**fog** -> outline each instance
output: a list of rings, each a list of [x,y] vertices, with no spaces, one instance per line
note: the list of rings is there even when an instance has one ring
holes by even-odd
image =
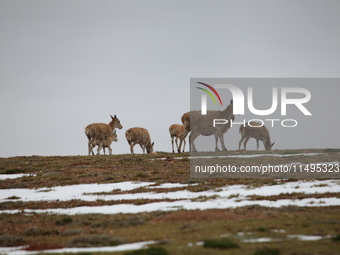
[[[0,157],[40,155],[87,155],[87,140],[83,128],[90,123],[110,121],[110,114],[118,116],[124,128],[117,131],[119,141],[111,146],[114,154],[130,153],[124,132],[130,127],[143,127],[149,130],[156,151],[172,151],[168,128],[172,123],[181,123],[181,115],[190,110],[190,78],[318,78],[339,77],[340,39],[338,26],[340,19],[338,13],[340,1],[216,1],[203,1],[191,0],[177,1],[133,0],[129,1],[95,0],[52,1],[36,0],[27,1],[15,0],[2,0],[0,4],[0,71],[0,92],[1,140]],[[289,136],[294,142],[287,141],[288,135],[274,129],[271,133],[277,149],[290,148],[316,148],[339,147],[339,135],[333,133],[338,122],[334,122],[334,111],[326,113],[320,105],[339,109],[338,86],[326,91],[321,84],[313,89],[310,110],[315,116]],[[240,134],[230,132],[225,137],[231,141],[227,149],[237,149]],[[315,139],[301,139],[302,134],[314,135]],[[255,147],[255,141],[250,140],[248,144],[250,149]],[[304,125],[317,125],[309,132]],[[324,126],[334,126],[330,129],[322,131]],[[141,149],[136,147],[134,152],[141,153]]]

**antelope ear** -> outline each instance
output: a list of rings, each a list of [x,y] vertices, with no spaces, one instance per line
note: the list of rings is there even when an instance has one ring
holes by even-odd
[[[112,115],[109,116],[113,119]]]
[[[154,146],[154,142],[153,141],[152,146]]]
[[[272,148],[275,143],[274,141],[271,145]]]

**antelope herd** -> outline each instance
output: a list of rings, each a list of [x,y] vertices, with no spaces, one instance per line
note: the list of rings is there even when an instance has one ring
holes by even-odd
[[[233,112],[233,99],[224,111],[207,111],[206,115],[201,115],[200,111],[191,111],[183,114],[181,118],[183,125],[177,124],[172,124],[169,129],[172,147],[172,152],[175,153],[174,143],[175,141],[178,153],[184,152],[186,143],[185,140],[189,132],[189,150],[195,152],[196,148],[194,142],[199,135],[208,136],[214,135],[215,139],[215,151],[221,151],[218,147],[218,141],[219,139],[223,152],[227,150],[225,145],[223,136],[230,128],[230,121],[235,119]],[[111,116],[111,121],[109,124],[99,123],[94,123],[86,126],[84,131],[88,139],[88,155],[94,155],[93,148],[98,145],[97,154],[98,156],[102,147],[105,155],[105,148],[109,148],[109,154],[112,155],[111,145],[113,141],[118,142],[117,134],[115,128],[122,129],[123,127],[116,115]],[[268,129],[260,123],[251,121],[240,126],[239,131],[241,138],[239,142],[239,151],[243,142],[244,150],[246,150],[246,145],[250,138],[256,139],[257,151],[259,148],[259,141],[263,142],[265,150],[271,150],[274,144],[270,142],[270,137]],[[147,129],[139,127],[135,127],[127,130],[125,133],[126,138],[129,145],[131,154],[135,154],[133,148],[138,143],[142,149],[143,153],[153,153],[154,142],[151,142],[150,134]],[[223,119],[228,120],[227,124],[217,126],[213,127],[212,123],[214,119]],[[178,145],[178,139],[180,142]]]

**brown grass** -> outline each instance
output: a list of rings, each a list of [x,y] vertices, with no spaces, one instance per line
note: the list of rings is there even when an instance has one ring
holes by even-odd
[[[171,254],[225,254],[226,251],[212,248],[206,248],[195,243],[206,240],[220,240],[227,236],[241,247],[228,251],[232,254],[253,254],[257,251],[279,249],[281,254],[338,254],[338,242],[334,241],[340,232],[340,206],[317,207],[307,208],[296,207],[268,208],[255,205],[232,209],[220,209],[204,210],[142,213],[136,214],[119,214],[103,215],[99,214],[79,215],[28,214],[22,212],[15,214],[0,214],[0,246],[9,246],[10,240],[18,240],[12,245],[29,245],[29,250],[39,250],[66,247],[72,244],[84,246],[102,245],[101,241],[107,244],[114,240],[133,242],[156,240]],[[190,179],[188,154],[173,154],[159,152],[154,155],[73,156],[69,157],[43,157],[39,156],[6,158],[0,158],[0,173],[23,173],[35,175],[0,182],[0,189],[21,188],[44,188],[47,193],[50,187],[58,186],[89,183],[109,183],[125,181],[148,181],[158,183],[176,183],[197,184],[194,186],[169,189],[152,189],[153,192],[169,192],[188,189],[193,192],[219,188],[225,185],[243,184],[252,187],[278,184],[278,180],[245,178],[235,179]],[[273,164],[283,164],[293,162],[309,163],[316,162],[331,162],[339,160],[339,151],[311,150],[291,150],[289,151],[271,151],[272,154],[293,154],[289,157],[231,158],[227,161],[234,165],[259,164],[264,161]],[[89,202],[79,200],[35,202],[7,201],[0,203],[0,210],[63,208],[79,206],[98,206],[122,203],[144,204],[156,201],[147,199],[138,199],[126,201],[104,201],[100,200]],[[339,197],[339,193],[327,193],[314,195],[299,193],[298,188],[296,193],[265,197],[268,199],[300,199],[310,197]],[[238,232],[249,232],[252,237],[257,238],[262,237],[281,238],[283,242],[257,243],[244,243]],[[324,240],[310,242],[286,239],[287,234],[322,235]],[[302,152],[319,152],[324,154],[312,156],[295,155]],[[239,155],[246,152],[229,151],[227,155]],[[141,188],[128,193],[151,191]],[[114,190],[109,194],[124,194],[119,190]],[[254,201],[264,199],[260,196],[253,196]],[[287,179],[279,182],[292,182],[298,179]],[[284,233],[273,232],[276,229],[286,230]],[[246,154],[256,154],[259,152],[247,151]],[[170,160],[163,160],[168,157],[175,158]],[[202,201],[210,197],[201,197]],[[163,201],[174,201],[168,198]],[[117,255],[125,253],[118,251]]]

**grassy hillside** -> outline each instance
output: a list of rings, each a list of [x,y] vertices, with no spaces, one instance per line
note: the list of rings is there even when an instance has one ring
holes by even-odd
[[[28,176],[0,181],[0,188],[8,193],[8,197],[0,202],[0,210],[20,210],[14,214],[0,213],[0,246],[11,246],[28,245],[28,250],[39,250],[66,247],[82,247],[105,246],[153,240],[157,241],[156,247],[161,247],[159,251],[146,250],[142,253],[133,254],[250,254],[335,254],[339,253],[340,225],[340,206],[328,206],[302,207],[294,206],[271,208],[256,205],[225,209],[160,211],[131,214],[106,214],[58,215],[52,214],[24,213],[28,209],[63,208],[85,206],[101,206],[130,203],[136,205],[144,205],[156,202],[150,199],[138,199],[126,201],[99,200],[93,201],[85,201],[74,199],[66,201],[32,201],[26,202],[11,196],[11,189],[31,189],[46,188],[45,193],[54,187],[79,184],[112,183],[130,181],[152,182],[156,184],[169,183],[196,184],[191,186],[162,189],[167,192],[186,190],[197,192],[208,190],[216,190],[227,185],[243,184],[249,187],[257,187],[276,184],[277,180],[268,178],[214,179],[190,179],[188,154],[173,154],[159,152],[153,155],[134,155],[46,157],[37,156],[25,157],[0,158],[0,174],[28,174]],[[228,162],[238,165],[252,165],[264,162],[275,164],[285,164],[293,162],[309,163],[326,162],[339,162],[340,150],[323,150],[312,149],[308,150],[271,151],[271,154],[290,155],[286,157],[230,158]],[[340,193],[306,194],[296,192],[266,197],[254,197],[253,200],[270,199],[294,199],[299,200],[313,196],[340,198]],[[230,151],[228,155],[258,154],[263,152],[246,152]],[[299,240],[303,235],[319,239],[312,241]],[[295,182],[299,179],[290,178],[282,182]],[[145,192],[144,188],[131,191],[136,193]],[[203,197],[196,200],[199,202],[214,197]],[[315,155],[305,156],[300,153],[320,153]],[[123,193],[113,190],[110,194]],[[126,252],[117,252],[116,254],[126,254]],[[163,199],[171,202],[171,199]]]

